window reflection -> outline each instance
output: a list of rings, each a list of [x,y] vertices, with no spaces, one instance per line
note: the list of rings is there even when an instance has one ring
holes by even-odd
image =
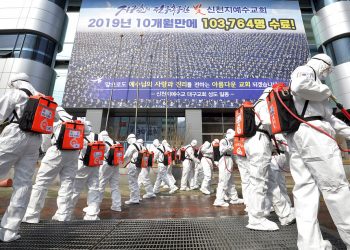
[[[137,127],[135,132],[135,117],[110,117],[108,123],[107,130],[113,139],[120,141],[124,141],[130,133],[134,133],[137,138],[142,138],[144,141],[151,142],[155,139],[161,140],[165,139],[165,117],[138,117],[137,122]],[[178,146],[183,145],[185,138],[185,117],[168,117],[168,137],[167,139],[171,145]]]
[[[324,7],[333,3],[343,1],[348,1],[346,0],[313,0],[314,6],[315,6],[315,10],[316,12],[323,8]]]
[[[332,58],[334,65],[335,66],[350,61],[350,37],[344,37],[331,42],[325,45],[327,53]]]
[[[5,58],[24,58],[40,62],[49,66],[52,66],[53,56],[55,51],[56,43],[42,36],[34,34],[0,34],[0,57]]]
[[[67,0],[50,0],[48,1],[54,3],[63,9],[65,9]]]

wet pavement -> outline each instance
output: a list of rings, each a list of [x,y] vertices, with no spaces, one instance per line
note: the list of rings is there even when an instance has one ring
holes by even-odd
[[[247,213],[244,212],[245,205],[231,205],[225,208],[219,207],[215,207],[212,205],[215,199],[215,193],[208,195],[202,194],[199,190],[189,191],[178,191],[170,196],[167,189],[162,189],[156,198],[148,199],[143,199],[138,205],[125,205],[123,201],[128,200],[129,194],[125,169],[123,168],[121,177],[120,186],[122,197],[122,212],[117,212],[110,210],[111,203],[109,187],[106,190],[105,197],[101,206],[100,219],[158,219],[181,218],[201,218],[203,217],[212,218],[234,216],[239,215],[243,216]],[[41,214],[41,220],[50,220],[57,208],[56,204],[57,190],[57,181],[50,187],[44,208]],[[334,224],[323,201],[321,199],[319,218],[320,224],[326,228],[336,232]],[[10,199],[12,188],[0,188],[0,217],[3,215]],[[86,190],[81,196],[74,212],[75,219],[79,220],[83,218],[83,214],[82,210],[86,205]],[[240,180],[238,171],[234,171],[236,187],[241,197],[241,191]],[[290,174],[286,173],[287,186],[290,196],[293,185],[293,181]],[[212,185],[213,192],[217,185],[217,172],[214,172],[214,177]],[[181,169],[174,168],[174,175],[177,180],[180,176]],[[155,169],[151,171],[151,178],[154,182],[157,170]],[[145,193],[144,189],[141,189],[141,194]]]

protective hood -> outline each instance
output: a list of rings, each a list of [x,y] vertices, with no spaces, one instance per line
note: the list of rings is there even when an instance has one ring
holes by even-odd
[[[84,135],[90,135],[88,134],[92,133],[92,126],[90,121],[84,121],[84,126],[85,124],[84,129]]]
[[[214,139],[212,143],[214,145],[215,144],[219,144],[220,143],[219,139]]]
[[[137,139],[138,140],[135,142],[141,143],[139,144],[144,145],[144,140],[142,139]]]
[[[228,134],[231,133],[229,134],[234,133],[236,132],[232,129],[228,129],[226,133]]]
[[[197,140],[192,140],[190,144],[193,148],[194,147],[197,145]]]
[[[153,144],[156,148],[160,146],[160,143],[158,139],[155,139],[153,142]]]
[[[128,144],[132,144],[136,142],[136,136],[134,134],[130,134],[127,138],[127,142]]]
[[[307,66],[311,67],[315,72],[316,73],[316,77],[320,79],[320,80],[324,80],[333,70],[333,64],[332,60],[328,55],[324,54],[319,54],[314,56],[308,61]]]
[[[99,135],[103,138],[108,137],[109,137],[108,133],[105,129],[104,131],[101,131]]]
[[[225,138],[230,141],[232,141],[234,137],[234,134],[226,134]]]
[[[206,150],[210,148],[211,146],[210,142],[206,141],[205,141],[203,145],[202,144],[201,149]]]
[[[67,121],[72,120],[73,116],[72,116],[65,111],[64,108],[63,108],[59,106],[59,107],[56,108],[55,119],[56,121],[61,120],[65,122]]]
[[[266,98],[271,91],[272,89],[272,87],[268,87],[264,89],[263,93],[259,98],[260,101],[266,101]]]
[[[29,76],[25,73],[18,73],[13,75],[12,75],[8,84],[9,87],[15,89],[19,89],[23,88],[28,90],[34,95],[38,94],[37,93],[37,92],[33,86],[31,84],[31,80]]]

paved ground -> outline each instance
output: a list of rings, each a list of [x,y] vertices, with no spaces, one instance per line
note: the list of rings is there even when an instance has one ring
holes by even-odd
[[[215,249],[220,250],[224,249],[251,250],[266,250],[297,249],[296,243],[297,239],[296,224],[284,227],[277,231],[256,231],[245,228],[248,218],[245,216],[237,216],[209,218],[175,219],[126,219],[91,221],[83,221],[59,222],[45,221],[38,224],[23,224],[20,230],[21,238],[15,242],[7,243],[0,243],[0,249],[30,250],[47,249],[162,249],[182,249],[186,250],[190,249],[194,250],[203,249]],[[321,229],[323,237],[331,242],[334,250],[346,250],[343,242],[322,228]],[[268,218],[278,223],[277,216],[271,216]]]
[[[110,194],[109,188],[107,188],[104,200],[101,207],[100,219],[147,219],[170,218],[185,218],[208,217],[218,217],[240,215],[245,215],[244,209],[244,205],[232,205],[226,208],[220,208],[212,206],[215,197],[215,193],[210,195],[203,195],[199,190],[183,192],[185,191],[178,192],[172,195],[167,194],[169,193],[163,188],[157,198],[144,200],[138,205],[122,205],[122,212],[114,212],[109,209],[111,205]],[[50,187],[45,205],[40,218],[44,220],[49,220],[55,212],[56,208],[57,186],[57,181]],[[326,228],[335,231],[335,227],[329,214],[327,208],[321,199],[319,218],[320,224]],[[4,213],[9,201],[12,192],[12,188],[0,188],[0,217]],[[82,210],[86,205],[86,192],[83,192],[75,210],[75,219],[82,219],[83,215]],[[121,182],[122,202],[128,199],[128,194],[127,177],[125,174],[125,168],[121,172]],[[293,181],[290,174],[286,173],[288,189],[291,197],[291,192],[293,185]],[[238,191],[241,195],[240,177],[239,179],[238,171],[234,171]],[[215,190],[217,183],[217,172],[214,172],[214,178],[211,189]],[[180,176],[181,168],[174,168],[174,175],[177,180]],[[157,170],[153,169],[151,173],[152,180],[154,181]],[[140,193],[144,193],[143,189]]]

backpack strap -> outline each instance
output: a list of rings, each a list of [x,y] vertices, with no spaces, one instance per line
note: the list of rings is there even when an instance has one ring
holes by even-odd
[[[112,145],[110,142],[106,141],[105,142],[110,148]]]
[[[94,136],[94,141],[98,141],[98,134],[95,133]]]
[[[309,100],[306,100],[304,104],[304,105],[301,116],[299,117],[304,118],[306,112],[309,102]]]
[[[314,70],[311,66],[307,65],[305,65],[312,69],[313,72],[315,77],[315,82],[317,79],[317,77],[315,69]]]
[[[186,156],[186,152],[188,148],[193,147],[191,145],[185,148],[185,159],[187,159],[192,161],[192,159],[191,158],[187,158]]]
[[[156,148],[163,154],[164,154],[164,150],[163,152],[160,148]]]
[[[18,89],[26,93],[28,97],[34,96],[33,95],[29,90],[24,88],[22,88]]]
[[[8,118],[4,121],[6,122],[8,121],[10,123],[19,123],[19,119],[20,120],[18,115],[16,111],[17,110],[13,110],[13,116],[10,121]],[[30,90],[24,88],[22,88],[18,89],[26,93],[27,96],[30,97],[34,95],[29,91]]]
[[[89,143],[90,143],[89,139],[85,136],[84,135],[84,139]]]
[[[225,138],[224,138],[228,146],[230,144],[228,140]]]
[[[136,143],[132,144],[134,145],[138,152],[142,149],[139,149],[139,148]]]
[[[165,154],[164,156],[165,152],[165,148],[163,144],[163,147],[164,151],[163,151],[158,147],[157,149],[163,154],[164,158],[163,157],[163,162],[158,162],[160,163],[164,163]]]

